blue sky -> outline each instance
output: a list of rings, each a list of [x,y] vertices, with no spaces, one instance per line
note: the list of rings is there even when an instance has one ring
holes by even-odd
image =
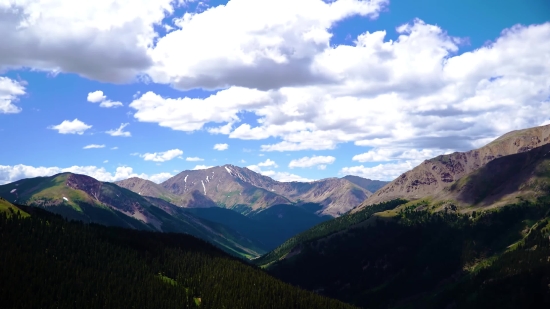
[[[305,0],[301,1],[203,1],[103,0],[76,6],[73,1],[57,0],[46,6],[37,1],[11,1],[18,11],[0,1],[0,34],[4,39],[0,51],[0,139],[4,148],[0,155],[0,183],[70,170],[110,182],[136,175],[158,182],[187,169],[227,164],[245,166],[281,181],[318,179],[353,174],[368,178],[390,180],[426,159],[436,155],[478,147],[507,131],[550,123],[550,2],[544,0],[468,1]]]

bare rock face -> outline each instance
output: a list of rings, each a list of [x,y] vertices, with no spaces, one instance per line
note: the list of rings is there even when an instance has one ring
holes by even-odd
[[[353,211],[357,211],[369,205],[400,198],[413,200],[436,195],[457,180],[479,169],[496,158],[529,151],[533,149],[550,143],[550,125],[509,132],[483,147],[466,152],[457,152],[447,155],[442,155],[425,161],[413,169],[401,175],[396,179],[379,190]]]
[[[251,211],[280,204],[309,202],[322,204],[322,208],[318,213],[322,215],[338,216],[358,205],[373,193],[363,188],[346,179],[340,178],[330,178],[312,182],[280,182],[257,173],[247,168],[243,168],[232,165],[224,165],[201,170],[184,171],[158,185],[142,179],[132,178],[117,182],[118,185],[147,196],[167,198],[170,202],[183,207],[210,207],[214,205],[230,208],[240,206],[248,207]]]

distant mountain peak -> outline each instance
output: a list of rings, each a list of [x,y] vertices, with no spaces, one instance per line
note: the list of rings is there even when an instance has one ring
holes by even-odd
[[[373,193],[361,185],[347,179],[333,177],[310,182],[280,182],[269,177],[253,171],[246,167],[240,167],[230,163],[205,169],[197,170],[185,170],[156,186],[132,179],[116,182],[121,186],[148,196],[168,198],[170,202],[183,207],[209,207],[214,203],[222,207],[230,208],[237,207],[245,212],[269,207],[280,204],[305,203],[309,202],[318,203],[323,206],[318,214],[337,216],[358,205]],[[198,194],[202,194],[205,198],[198,198]]]

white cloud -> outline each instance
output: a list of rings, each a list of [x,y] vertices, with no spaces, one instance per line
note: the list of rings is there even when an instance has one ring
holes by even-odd
[[[201,165],[197,165],[191,170],[199,170],[211,168],[214,166]]]
[[[87,101],[93,103],[98,103],[105,100],[106,98],[106,96],[102,93],[104,92],[97,90],[99,91],[96,91],[88,93],[87,97]]]
[[[116,150],[119,148],[116,146],[114,147],[112,147],[111,150]]]
[[[271,167],[269,166],[276,168],[279,166],[273,161],[274,160],[268,159],[266,161],[258,163],[258,166],[263,167]]]
[[[25,88],[23,83],[13,80],[9,78],[0,76],[0,114],[8,114],[17,113],[21,112],[21,108],[13,104],[17,99],[17,97],[25,94]]]
[[[218,128],[234,127],[228,135],[232,138],[261,140],[271,137],[281,141],[260,146],[262,151],[289,151],[333,149],[340,143],[353,142],[357,145],[375,147],[387,145],[421,151],[439,149],[465,150],[472,148],[483,140],[517,129],[538,125],[547,120],[550,113],[550,64],[545,58],[550,52],[550,23],[527,26],[516,26],[504,31],[497,40],[470,52],[460,53],[461,39],[450,36],[440,27],[416,20],[397,29],[399,36],[395,41],[385,40],[386,31],[366,32],[358,36],[353,45],[324,46],[307,50],[307,83],[285,78],[287,84],[281,85],[272,74],[282,74],[291,68],[300,71],[293,59],[276,48],[260,49],[246,59],[247,49],[233,58],[227,56],[232,54],[223,48],[225,63],[212,62],[198,66],[202,58],[217,59],[216,50],[209,54],[202,49],[197,62],[173,63],[180,76],[166,79],[184,88],[194,83],[228,86],[207,99],[169,99],[150,93],[132,103],[139,121],[155,122],[177,130],[192,131],[201,129],[208,122],[218,123]],[[246,37],[261,46],[278,46],[276,41],[262,41],[265,33],[277,28],[278,21],[273,21],[272,26]],[[212,16],[223,17],[223,12],[221,8],[190,16],[185,23],[186,27]],[[233,67],[241,78],[225,78],[234,72],[223,71],[233,60],[238,62],[250,58],[245,75],[239,66]],[[249,112],[259,117],[258,124],[241,123],[240,112]],[[273,70],[261,70],[263,63],[259,59],[269,59]],[[301,7],[286,10],[301,17]],[[155,53],[164,50],[171,63],[167,46],[159,46]],[[232,42],[212,40],[217,44],[232,46]],[[201,70],[196,79],[185,74]],[[288,26],[298,34],[304,28]],[[225,134],[227,130],[219,129],[216,133]],[[366,156],[362,160],[380,160]],[[253,74],[263,74],[247,81]],[[236,35],[248,32],[242,28]],[[307,44],[297,38],[296,44]],[[325,14],[321,10],[310,14]],[[218,74],[214,79],[208,72]],[[250,20],[245,18],[242,27]],[[200,52],[188,48],[190,52]]]
[[[226,4],[211,8],[199,14],[189,13],[174,22],[176,29],[159,40],[152,53],[155,64],[148,72],[155,82],[171,84],[180,89],[201,88],[218,89],[233,85],[261,89],[277,88],[286,85],[307,84],[324,80],[309,69],[314,56],[329,46],[331,35],[329,29],[339,21],[355,15],[375,17],[387,0],[362,1],[354,0],[341,0],[328,2],[320,0],[304,0],[300,1],[284,0],[233,0]],[[225,27],[212,27],[213,24],[223,24]]]
[[[100,103],[100,107],[108,108],[115,107],[119,107],[124,105],[120,102],[113,101],[105,99],[107,98],[103,93],[102,91],[98,90],[93,92],[88,93],[87,100],[88,102],[95,103]]]
[[[104,160],[103,163],[108,163],[110,161],[108,160]]]
[[[105,148],[105,145],[91,144],[90,145],[84,146],[83,149],[92,149],[101,148]]]
[[[163,173],[155,174],[150,176],[142,173],[140,174],[133,172],[133,168],[127,166],[117,167],[114,173],[110,173],[104,167],[88,166],[73,166],[65,168],[55,167],[36,167],[19,164],[14,166],[4,165],[0,165],[0,184],[10,183],[22,179],[43,176],[50,176],[64,172],[69,172],[87,175],[101,181],[112,182],[125,179],[132,177],[138,177],[156,182],[160,182],[172,176],[168,173]]]
[[[100,103],[100,107],[108,108],[115,107],[119,107],[124,105],[120,102],[116,101],[106,100],[107,101],[103,101]]]
[[[291,160],[288,166],[290,168],[296,168],[294,167],[303,168],[316,166],[320,166],[319,169],[324,169],[326,168],[326,164],[333,164],[336,159],[335,157],[331,156],[315,156],[309,157],[304,157],[299,159]]]
[[[354,175],[369,179],[378,180],[390,181],[396,178],[403,173],[413,168],[422,162],[420,161],[404,161],[404,162],[381,164],[371,167],[366,167],[362,165],[359,166],[347,167],[342,168],[339,173],[343,175]]]
[[[60,72],[75,73],[88,78],[108,82],[123,82],[130,81],[153,64],[149,51],[157,34],[154,29],[165,17],[173,12],[173,6],[182,1],[164,0],[100,0],[89,2],[62,0],[42,1],[36,0],[26,1],[0,1],[0,19],[2,23],[0,33],[3,43],[0,49],[0,69],[25,67],[56,73]]]
[[[186,160],[187,161],[195,162],[196,161],[204,161],[204,159],[199,157],[187,157]]]
[[[444,150],[442,149],[425,149],[419,150],[415,149],[395,148],[376,148],[364,153],[353,156],[352,160],[360,162],[379,162],[401,160],[423,160],[431,158],[443,154],[447,154],[453,151],[449,149]]]
[[[300,175],[293,174],[286,172],[275,172],[271,177],[276,180],[278,181],[285,182],[290,182],[294,181],[301,182],[310,182],[315,181],[314,179],[310,179],[299,176]]]
[[[225,143],[221,143],[223,144],[215,144],[213,148],[214,149],[219,151],[223,151],[228,149],[229,145]]]
[[[309,182],[314,181],[314,180],[302,177],[298,175],[293,174],[286,172],[278,172],[271,170],[262,170],[261,166],[266,166],[264,165],[259,165],[263,163],[261,163],[257,165],[250,165],[245,167],[253,171],[262,175],[270,177],[278,181],[285,182],[297,181],[302,182]]]
[[[59,125],[49,126],[48,129],[51,129],[56,130],[61,134],[75,134],[82,135],[84,132],[92,127],[92,125],[88,125],[81,121],[75,118],[73,121],[65,120],[60,124]]]
[[[156,183],[161,183],[170,178],[174,176],[174,175],[170,173],[164,172],[165,173],[160,173],[152,175],[148,178],[150,180]]]
[[[106,131],[106,133],[112,136],[116,136],[129,137],[131,136],[131,133],[127,131],[123,131],[124,128],[130,124],[128,123],[122,123],[118,129],[114,129],[112,130]]]
[[[84,4],[63,0],[42,1],[30,0],[23,3],[3,2],[0,6],[0,34],[6,43],[0,47],[0,70],[24,67],[51,72],[73,72],[96,80],[119,82],[131,80],[138,74],[142,80],[171,84],[180,89],[198,88],[223,89],[206,98],[164,98],[152,92],[138,95],[131,104],[136,120],[188,132],[204,129],[233,138],[257,140],[272,138],[276,141],[261,146],[261,151],[289,151],[335,149],[340,143],[353,142],[357,145],[379,148],[385,145],[421,151],[443,149],[464,150],[509,131],[545,123],[550,113],[550,63],[546,57],[550,52],[550,24],[515,26],[502,32],[497,40],[470,52],[461,53],[462,39],[452,37],[442,28],[416,20],[395,29],[361,33],[351,45],[330,45],[331,31],[338,22],[353,16],[375,17],[387,1],[340,0],[336,1],[306,0],[297,2],[288,0],[235,0],[204,11],[165,18],[173,12],[175,1],[121,0],[100,0]],[[167,36],[156,38],[155,25],[159,28],[175,28]],[[243,111],[258,116],[258,123],[244,123]],[[4,110],[15,111],[12,99],[0,100]],[[398,39],[391,41],[386,39],[386,31],[398,31]],[[380,160],[371,153],[356,160]],[[211,24],[224,24],[221,29]],[[164,18],[169,24],[159,24]]]
[[[139,122],[150,122],[157,123],[161,126],[177,130],[190,132],[202,129],[205,124],[209,122],[222,123],[233,123],[239,119],[237,114],[242,110],[251,110],[259,108],[271,100],[268,94],[258,90],[253,90],[244,88],[232,87],[232,88],[220,91],[204,99],[187,97],[178,99],[164,98],[150,91],[142,95],[129,104],[130,107],[138,111],[133,115]],[[209,130],[216,133],[225,134],[229,133],[226,129],[218,128]]]
[[[403,173],[415,167],[425,160],[444,154],[448,154],[454,151],[447,149],[440,149],[436,148],[430,149],[425,149],[387,148],[374,148],[365,153],[353,156],[352,160],[360,162],[389,162],[370,167],[366,167],[362,165],[351,167],[345,167],[341,169],[340,174],[350,174],[377,180],[393,180]]]
[[[139,156],[142,157],[146,161],[163,162],[171,160],[182,155],[183,151],[179,149],[172,149],[164,152],[146,153]]]

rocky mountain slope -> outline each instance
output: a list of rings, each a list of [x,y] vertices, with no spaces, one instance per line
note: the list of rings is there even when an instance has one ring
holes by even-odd
[[[379,190],[362,203],[355,211],[367,206],[381,202],[401,198],[412,200],[423,198],[430,196],[443,195],[442,191],[451,186],[454,182],[471,173],[478,170],[495,159],[518,153],[522,153],[550,143],[550,125],[509,132],[483,147],[466,152],[457,152],[447,155],[442,155],[426,161],[413,169],[401,175],[396,179]]]
[[[0,196],[14,203],[41,207],[70,219],[135,229],[168,232],[187,233],[211,242],[233,254],[249,258],[262,254],[264,250],[258,242],[247,238],[235,231],[222,225],[198,218],[186,212],[181,208],[171,204],[162,199],[148,200],[136,193],[112,183],[102,182],[88,176],[69,173],[64,173],[48,177],[39,177],[21,180],[8,184],[0,186]]]
[[[538,197],[550,195],[550,143],[528,151],[499,158],[491,161],[479,169],[463,177],[444,190],[435,195],[434,199],[456,201],[460,205],[467,205],[479,208],[490,206],[496,207],[515,202],[519,199],[524,200],[534,200]]]
[[[372,180],[353,175],[347,175],[343,177],[343,178],[373,193],[377,191],[384,186],[390,182],[388,181]]]
[[[151,185],[149,181],[133,178],[117,182],[121,186],[142,194],[165,199],[177,205],[184,207],[208,207],[214,203],[221,207],[234,209],[245,214],[279,204],[302,203],[318,203],[320,208],[315,211],[320,215],[330,215],[334,217],[346,212],[360,203],[373,193],[363,187],[345,178],[330,178],[312,182],[280,182],[257,173],[247,168],[243,168],[232,165],[224,165],[201,170],[184,171],[160,184],[155,186]],[[195,192],[192,199],[188,197],[191,192]],[[197,192],[203,195],[202,200]]]

